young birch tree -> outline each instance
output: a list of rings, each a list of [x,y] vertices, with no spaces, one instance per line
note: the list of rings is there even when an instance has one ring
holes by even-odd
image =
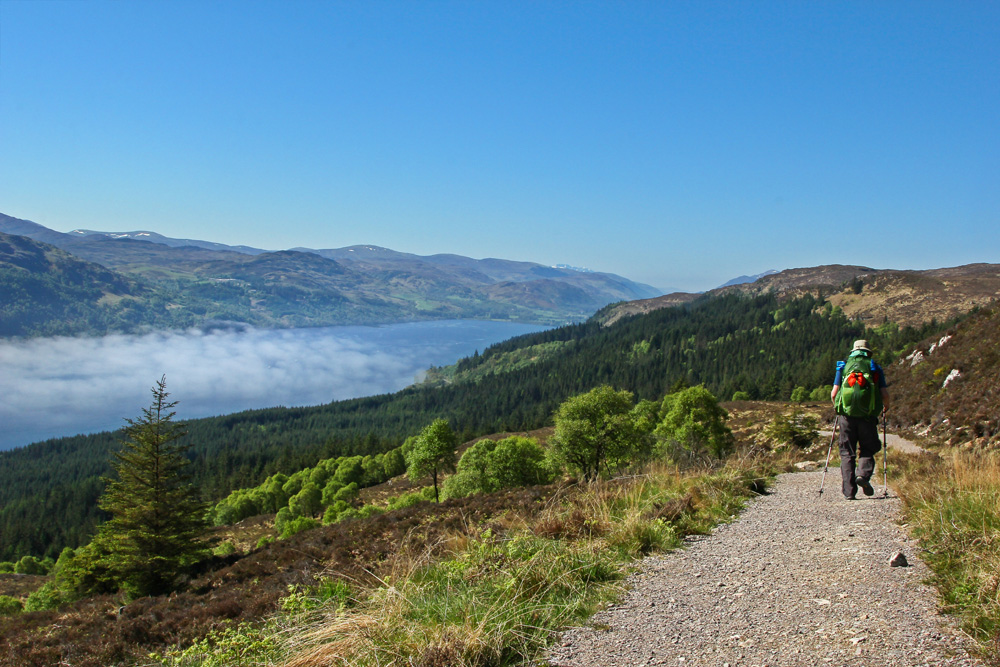
[[[446,419],[436,419],[431,424],[424,428],[416,438],[407,454],[407,473],[410,479],[415,481],[428,475],[432,475],[435,493],[435,500],[439,503],[439,475],[444,472],[454,472],[457,442],[457,438]]]

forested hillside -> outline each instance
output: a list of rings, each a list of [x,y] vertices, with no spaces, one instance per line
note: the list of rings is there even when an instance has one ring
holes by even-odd
[[[890,359],[906,349],[906,345],[941,329],[936,323],[901,331],[891,324],[869,331],[811,295],[781,303],[774,295],[728,295],[625,319],[609,328],[595,320],[525,336],[494,346],[442,373],[439,386],[415,386],[397,393],[304,408],[259,410],[189,422],[195,480],[209,500],[217,500],[234,488],[254,486],[274,472],[294,472],[323,458],[388,451],[438,417],[447,418],[463,439],[491,432],[520,431],[545,425],[558,405],[568,397],[604,383],[634,392],[638,398],[658,398],[677,384],[703,384],[724,399],[741,390],[752,398],[787,399],[795,387],[817,388],[831,383],[834,364],[858,337],[868,337],[881,359]],[[0,529],[4,536],[0,561],[24,554],[56,556],[64,545],[77,546],[100,518],[94,504],[115,438],[108,433],[55,440],[0,454]]]
[[[433,319],[494,319],[556,325],[583,319],[605,304],[658,294],[656,289],[613,274],[556,268],[528,262],[443,255],[420,256],[372,246],[324,250],[302,249],[272,251],[193,240],[172,239],[150,232],[107,233],[78,230],[67,235],[31,222],[0,214],[0,232],[39,253],[91,266],[89,292],[67,291],[63,272],[49,264],[23,264],[8,276],[0,247],[0,291],[5,307],[0,312],[0,334],[25,336],[127,333],[153,328],[215,327],[222,323],[236,322],[266,328],[307,327],[358,324],[380,324]],[[123,293],[118,284],[124,280],[134,287]],[[39,292],[35,284],[61,288]]]
[[[77,258],[52,246],[23,237],[0,233],[0,337],[11,336],[57,334],[78,334],[96,330],[114,330],[133,327],[142,322],[151,326],[183,326],[194,322],[194,318],[187,311],[171,312],[165,308],[166,303],[159,292],[143,281]]]

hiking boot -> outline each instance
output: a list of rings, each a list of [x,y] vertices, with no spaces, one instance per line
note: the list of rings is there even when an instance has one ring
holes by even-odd
[[[869,480],[859,477],[856,480],[858,485],[866,496],[874,496],[874,489]]]

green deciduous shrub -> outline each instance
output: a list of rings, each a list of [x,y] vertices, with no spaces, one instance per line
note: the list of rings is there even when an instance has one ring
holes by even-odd
[[[659,442],[658,451],[679,465],[688,465],[725,458],[734,448],[734,439],[731,431],[725,424],[729,414],[719,406],[716,397],[703,386],[699,385],[665,395],[660,412],[662,420],[653,433]]]
[[[269,661],[278,647],[278,640],[273,629],[256,627],[248,624],[242,624],[213,632],[184,650],[176,651],[169,651],[164,654],[151,654],[150,657],[166,667],[231,667],[237,665],[273,664]]]
[[[615,389],[609,386],[600,386],[586,393],[572,397],[560,405],[555,416],[555,431],[550,441],[552,448],[562,462],[572,471],[589,480],[596,479],[601,473],[612,468],[620,469],[626,466],[645,449],[646,443],[643,414],[634,413],[633,395],[627,391]]]
[[[15,615],[22,612],[24,605],[19,599],[6,595],[0,595],[0,617]]]
[[[287,522],[284,526],[280,534],[281,539],[286,539],[298,533],[317,527],[321,525],[320,521],[309,517],[295,517]]]
[[[818,387],[812,390],[809,395],[809,399],[812,401],[821,402],[829,401],[833,388],[832,384]]]
[[[373,505],[365,505],[358,509],[358,516],[361,518],[366,518],[384,513],[386,510],[383,508]]]
[[[61,604],[66,601],[64,596],[60,591],[54,581],[50,581],[45,584],[39,589],[29,594],[24,603],[23,608],[25,612],[48,610],[55,609]]]
[[[231,542],[225,541],[213,548],[213,554],[217,556],[223,557],[231,555],[237,551],[236,546]]]
[[[554,475],[545,452],[535,439],[518,436],[512,436],[499,441],[484,439],[477,442],[464,453],[457,466],[457,473],[444,482],[445,497],[461,497],[476,493],[490,492],[506,488],[549,483]]]
[[[345,501],[340,500],[335,502],[326,509],[323,516],[322,523],[326,525],[340,521],[340,515],[351,508],[351,505]]]
[[[435,496],[433,487],[429,486],[412,492],[402,494],[394,498],[390,499],[387,505],[387,510],[393,510],[400,509],[412,506],[422,502],[434,500]]]
[[[13,572],[17,574],[34,575],[44,575],[48,573],[48,569],[41,560],[33,556],[25,556],[16,562],[13,568]]]
[[[300,517],[311,517],[319,513],[322,508],[322,490],[315,484],[307,481],[299,491],[289,499],[289,510],[293,516]]]

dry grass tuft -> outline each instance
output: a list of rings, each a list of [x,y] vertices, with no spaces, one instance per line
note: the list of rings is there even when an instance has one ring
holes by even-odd
[[[925,551],[924,558],[934,572],[933,581],[941,593],[945,610],[959,616],[966,631],[981,642],[984,652],[1000,665],[1000,541],[1000,454],[954,453],[945,458],[929,455],[902,458],[899,467],[903,478],[894,486],[903,500],[905,514]]]

